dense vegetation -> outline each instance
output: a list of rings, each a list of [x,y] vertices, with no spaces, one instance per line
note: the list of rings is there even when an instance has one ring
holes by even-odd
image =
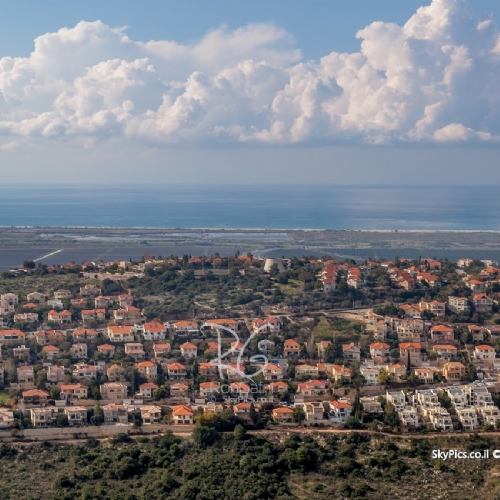
[[[478,436],[428,439],[398,438],[354,433],[339,435],[325,434],[316,436],[292,434],[288,437],[271,435],[265,437],[246,434],[240,425],[232,432],[221,434],[212,427],[198,427],[191,442],[169,434],[150,439],[141,437],[133,441],[128,436],[120,435],[107,442],[89,441],[76,445],[48,443],[0,445],[1,498],[5,500],[20,498],[30,499],[133,500],[206,500],[327,499],[331,498],[416,499],[438,498],[445,499],[497,498],[499,487],[494,474],[495,460],[432,460],[431,449],[461,449],[469,451],[499,448],[498,438],[487,438]]]

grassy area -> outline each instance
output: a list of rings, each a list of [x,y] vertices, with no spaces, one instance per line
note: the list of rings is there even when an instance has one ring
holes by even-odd
[[[290,279],[287,284],[276,284],[280,289],[283,294],[288,295],[298,295],[302,293],[301,288],[302,282],[298,280],[294,280]]]
[[[10,407],[12,402],[12,398],[8,393],[7,391],[0,391],[0,406],[6,406]]]

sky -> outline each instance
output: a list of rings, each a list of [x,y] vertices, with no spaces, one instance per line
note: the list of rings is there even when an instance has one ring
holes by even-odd
[[[418,184],[500,184],[500,34],[500,2],[496,0],[272,0],[253,0],[249,2],[192,0],[188,2],[115,0],[78,2],[65,0],[21,0],[3,4],[0,20],[0,169],[3,183],[87,184],[174,183],[235,184],[239,183]]]

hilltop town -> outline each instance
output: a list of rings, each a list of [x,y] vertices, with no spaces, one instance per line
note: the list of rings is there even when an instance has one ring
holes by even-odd
[[[380,430],[392,432],[493,430],[500,427],[500,386],[498,382],[500,339],[500,284],[498,263],[464,258],[454,262],[431,259],[359,262],[309,258],[295,259],[261,259],[238,254],[233,257],[145,257],[140,261],[68,263],[60,266],[44,266],[27,260],[21,267],[2,274],[0,304],[1,384],[0,435],[36,437],[38,428],[87,427],[101,426],[117,430],[147,426],[188,426],[198,421],[230,420],[252,428],[290,428],[296,426]]]

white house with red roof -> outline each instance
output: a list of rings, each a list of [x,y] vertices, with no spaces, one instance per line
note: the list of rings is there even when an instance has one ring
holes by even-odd
[[[337,422],[345,423],[347,419],[351,416],[352,412],[352,406],[346,401],[337,401],[330,401],[330,420]]]
[[[167,331],[167,327],[163,324],[158,322],[148,322],[142,325],[136,325],[136,330],[142,333],[144,340],[149,341],[161,340],[165,339]]]
[[[478,345],[480,346],[476,346],[473,354],[475,359],[483,361],[492,361],[496,358],[496,353],[495,348],[489,345]]]
[[[377,342],[370,344],[370,356],[374,359],[382,359],[388,357],[389,355],[390,346],[388,344],[381,342]]]
[[[479,313],[491,313],[493,308],[494,302],[491,298],[484,293],[479,293],[474,295],[472,301],[474,305],[475,311]]]
[[[196,345],[190,342],[184,342],[180,347],[181,355],[185,358],[187,359],[196,358],[198,353],[198,349]]]

